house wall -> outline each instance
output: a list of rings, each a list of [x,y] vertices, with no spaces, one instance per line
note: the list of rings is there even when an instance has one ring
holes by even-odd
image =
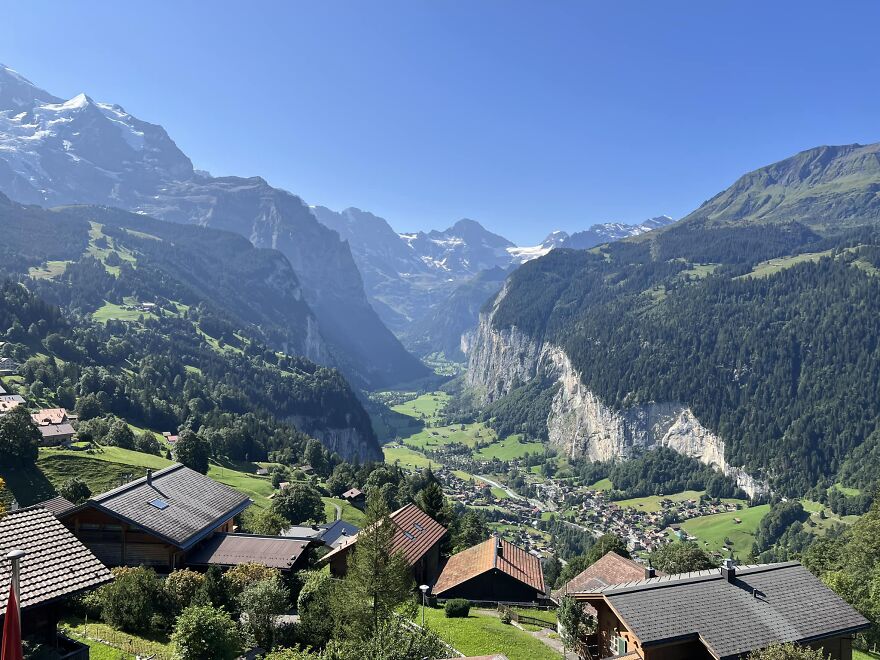
[[[511,602],[533,603],[537,601],[539,597],[537,590],[497,569],[492,569],[467,581],[436,595],[441,598],[447,599],[456,598],[465,598],[472,601]]]
[[[821,640],[809,645],[813,648],[822,650],[824,654],[834,660],[852,660],[852,637],[848,636],[842,636]]]

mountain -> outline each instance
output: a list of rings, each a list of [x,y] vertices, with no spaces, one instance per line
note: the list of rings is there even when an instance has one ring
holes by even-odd
[[[568,456],[612,461],[637,454],[640,447],[666,446],[719,467],[753,496],[771,487],[786,495],[817,494],[837,481],[870,492],[878,477],[859,467],[859,462],[880,453],[880,276],[880,190],[879,145],[815,148],[746,175],[678,223],[591,250],[555,250],[516,269],[482,315],[469,351],[467,382],[475,397],[487,403],[513,396],[519,407],[532,406],[531,419],[546,419],[548,441]]]
[[[3,325],[5,337],[28,362],[24,369],[42,383],[50,398],[91,393],[96,369],[100,371],[96,386],[107,395],[99,400],[101,410],[154,429],[177,428],[187,424],[231,429],[240,422],[250,428],[223,452],[233,458],[255,460],[272,448],[271,433],[257,440],[257,422],[244,419],[251,413],[268,425],[289,424],[321,441],[327,449],[348,458],[375,459],[382,457],[368,416],[353,390],[337,370],[321,366],[308,359],[281,354],[279,350],[324,360],[327,350],[316,330],[317,324],[288,261],[279,251],[255,248],[248,240],[229,232],[171,223],[106,207],[78,206],[45,210],[35,206],[22,206],[0,195],[0,225],[5,240],[0,244],[0,276],[19,280],[37,300],[22,309],[51,303],[65,311],[56,329],[22,323],[20,332],[12,321]],[[57,380],[42,363],[45,353],[67,366]],[[14,291],[15,284],[3,283],[4,291]]]
[[[428,373],[422,364],[409,354],[381,321],[366,299],[361,278],[348,247],[335,232],[318,222],[299,197],[270,186],[261,178],[217,177],[195,170],[189,158],[179,149],[162,127],[139,120],[117,105],[96,102],[83,93],[67,101],[51,96],[5,66],[0,69],[0,190],[19,202],[48,206],[72,204],[106,205],[152,216],[159,219],[229,230],[248,238],[257,247],[276,248],[286,256],[298,276],[305,299],[318,320],[320,334],[326,342],[335,361],[356,384],[365,387],[383,387],[401,380],[412,380]]]
[[[595,225],[588,231],[571,236],[561,231],[554,231],[537,246],[519,247],[507,239],[491,232],[474,220],[464,219],[443,231],[397,233],[384,218],[356,208],[349,208],[338,212],[318,205],[311,210],[321,223],[337,232],[348,244],[363,279],[368,298],[386,325],[394,331],[408,349],[422,356],[443,351],[451,359],[464,359],[461,349],[462,335],[476,326],[478,310],[501,286],[497,275],[559,247],[581,248],[640,234],[673,222],[669,217],[661,216],[637,225],[614,223]]]

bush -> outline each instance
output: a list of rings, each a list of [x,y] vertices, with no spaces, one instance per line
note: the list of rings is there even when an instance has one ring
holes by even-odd
[[[178,614],[194,603],[194,599],[201,589],[205,581],[205,575],[188,569],[173,571],[164,581],[164,592],[173,612]]]
[[[246,616],[246,630],[253,638],[257,645],[265,649],[271,649],[274,645],[275,616],[283,614],[289,609],[290,592],[283,585],[280,577],[274,576],[251,585],[245,589],[238,599],[241,610]]]
[[[451,599],[446,602],[444,609],[446,618],[466,618],[469,614],[471,604],[469,600],[465,599]]]
[[[101,590],[102,599],[101,608],[103,620],[114,628],[130,632],[150,632],[153,616],[165,610],[163,584],[153,569],[144,567],[137,568],[118,568],[113,570],[116,579]]]
[[[231,660],[238,655],[240,649],[238,629],[227,612],[208,606],[191,606],[183,611],[177,622],[171,639],[175,650],[175,657],[179,660]]]
[[[308,573],[305,583],[300,592],[297,602],[297,609],[300,616],[300,635],[305,642],[316,647],[323,647],[331,638],[334,626],[332,607],[334,580],[329,574],[315,571]]]
[[[244,563],[229,569],[223,576],[223,581],[227,597],[230,605],[236,605],[240,595],[251,586],[268,579],[281,577],[280,571],[275,568],[271,568],[259,563]]]

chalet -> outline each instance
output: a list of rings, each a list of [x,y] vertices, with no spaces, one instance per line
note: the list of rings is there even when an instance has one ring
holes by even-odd
[[[26,403],[21,395],[8,394],[0,394],[0,415],[6,414],[15,408]]]
[[[432,594],[439,598],[465,598],[473,601],[530,603],[545,599],[546,595],[541,563],[539,558],[499,537],[494,537],[454,555],[448,560],[432,590]]]
[[[363,508],[365,504],[366,496],[359,488],[353,488],[343,493],[341,498],[358,508]]]
[[[20,562],[20,604],[23,636],[34,638],[55,648],[58,657],[70,660],[83,660],[89,657],[88,648],[57,633],[57,625],[64,600],[93,590],[113,580],[110,571],[48,510],[37,505],[9,512],[0,519],[0,629],[5,615],[10,587],[12,566],[6,555],[16,549],[25,553]]]
[[[256,475],[259,476],[267,476],[269,475],[269,471],[266,467],[261,467],[256,470]]]
[[[76,432],[70,423],[64,423],[62,424],[44,424],[37,427],[41,435],[41,444],[45,446],[55,446],[71,441]]]
[[[360,530],[355,526],[340,519],[332,523],[308,526],[303,525],[289,527],[281,532],[281,536],[314,542],[318,546],[324,546],[333,549],[353,538]]]
[[[722,568],[646,579],[572,594],[575,598],[592,606],[597,612],[597,632],[588,638],[582,653],[586,658],[628,657],[647,660],[679,658],[730,660],[746,657],[749,653],[776,643],[793,642],[820,649],[834,660],[850,660],[852,635],[869,627],[869,622],[797,562],[735,567],[729,559]]]
[[[38,426],[45,426],[67,424],[75,420],[75,415],[70,415],[65,408],[51,408],[49,409],[41,409],[31,415],[33,422]]]
[[[234,531],[233,520],[253,502],[249,498],[234,490],[180,464],[174,464],[168,467],[115,489],[94,497],[59,516],[63,523],[108,566],[126,565],[130,566],[149,565],[165,571],[185,565],[187,554],[215,534]]]
[[[562,597],[569,593],[592,592],[612,585],[636,581],[657,575],[662,575],[639,563],[621,556],[614,552],[609,552],[551,594],[551,599],[558,604]],[[587,613],[595,615],[595,611]]]
[[[245,563],[257,563],[278,569],[283,572],[291,572],[305,567],[307,560],[306,550],[312,545],[313,541],[276,536],[265,536],[231,533],[217,533],[201,544],[193,551],[188,553],[186,561],[188,566],[203,567],[217,566],[226,568]]]
[[[389,522],[395,527],[391,545],[391,552],[401,552],[412,569],[414,580],[419,584],[431,583],[437,575],[440,557],[440,544],[447,532],[446,528],[425,513],[414,504],[409,504],[389,514]],[[321,563],[329,563],[331,574],[338,577],[344,576],[347,570],[348,555],[357,542],[358,534],[349,537],[321,559]]]
[[[76,507],[74,503],[61,496],[58,496],[51,499],[41,502],[36,505],[47,510],[57,517],[67,512]]]
[[[17,374],[20,366],[16,361],[11,358],[5,357],[7,358],[0,358],[0,376],[13,376]]]

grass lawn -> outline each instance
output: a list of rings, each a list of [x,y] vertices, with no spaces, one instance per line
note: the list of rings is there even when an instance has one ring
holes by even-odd
[[[521,458],[526,454],[531,454],[542,453],[545,448],[543,444],[539,442],[520,442],[521,436],[517,434],[510,436],[503,440],[483,448],[474,454],[477,457],[485,459],[497,458],[500,460],[509,460]]]
[[[360,510],[341,498],[325,497],[321,497],[325,504],[325,510],[327,517],[327,523],[335,521],[336,510],[333,504],[339,505],[341,512],[341,519],[354,525],[360,528],[363,527],[364,513]]]
[[[402,441],[409,446],[419,449],[442,446],[457,443],[473,448],[478,441],[487,442],[494,442],[498,439],[496,433],[484,424],[480,422],[471,424],[444,426],[429,426],[407,437],[403,437]]]
[[[528,633],[508,624],[503,624],[497,616],[476,614],[473,610],[468,618],[446,618],[443,610],[428,608],[425,612],[426,626],[437,634],[448,643],[466,655],[477,656],[503,653],[511,660],[558,660],[562,656]],[[420,623],[421,613],[419,610],[416,621]]]
[[[724,544],[724,539],[728,536],[733,543],[734,554],[742,556],[749,552],[754,541],[755,532],[760,521],[769,510],[769,505],[761,505],[741,510],[700,517],[685,521],[681,526],[688,534],[697,537],[699,544],[708,551],[720,551]],[[738,524],[734,522],[734,518],[739,518],[742,522]]]
[[[698,491],[690,490],[675,494],[660,496],[650,496],[617,501],[615,503],[623,507],[631,507],[641,511],[650,512],[656,512],[662,510],[661,502],[664,498],[676,502],[680,502],[693,499],[698,500],[705,491]]]
[[[172,656],[172,650],[170,642],[165,636],[142,637],[132,633],[118,631],[110,626],[103,623],[90,622],[86,624],[83,620],[77,617],[62,619],[61,624],[66,627],[72,637],[79,639],[101,640],[102,653],[108,654],[103,656],[90,655],[90,657],[102,657],[115,659],[120,657],[119,649],[130,652],[140,657],[153,656],[166,658]],[[121,657],[129,658],[134,656],[127,653]]]
[[[123,306],[108,302],[105,302],[105,304],[94,312],[92,316],[95,321],[104,323],[109,320],[138,321],[141,317],[145,318],[157,318],[152,312],[146,312],[135,309],[125,309]]]
[[[443,392],[434,392],[425,394],[405,403],[393,406],[391,409],[396,412],[425,421],[428,424],[439,422],[439,414],[446,405],[449,399],[449,395]]]
[[[804,253],[797,255],[778,258],[773,259],[757,264],[752,271],[736,279],[751,277],[764,277],[772,275],[784,269],[789,268],[800,263],[811,261],[815,262],[819,261],[822,257],[831,256],[831,250],[814,253]]]
[[[421,453],[409,448],[400,446],[386,446],[383,448],[384,458],[386,463],[392,464],[399,460],[402,467],[407,469],[424,468],[430,466],[441,466],[438,462],[429,459]]]
[[[67,267],[71,262],[69,261],[49,261],[43,266],[29,268],[28,275],[35,279],[53,279],[61,275],[65,272]]]
[[[589,486],[590,489],[598,491],[603,491],[612,490],[613,486],[612,482],[607,478],[600,480]]]
[[[867,651],[861,651],[853,648],[852,654],[853,660],[873,660],[880,659],[880,654]]]

